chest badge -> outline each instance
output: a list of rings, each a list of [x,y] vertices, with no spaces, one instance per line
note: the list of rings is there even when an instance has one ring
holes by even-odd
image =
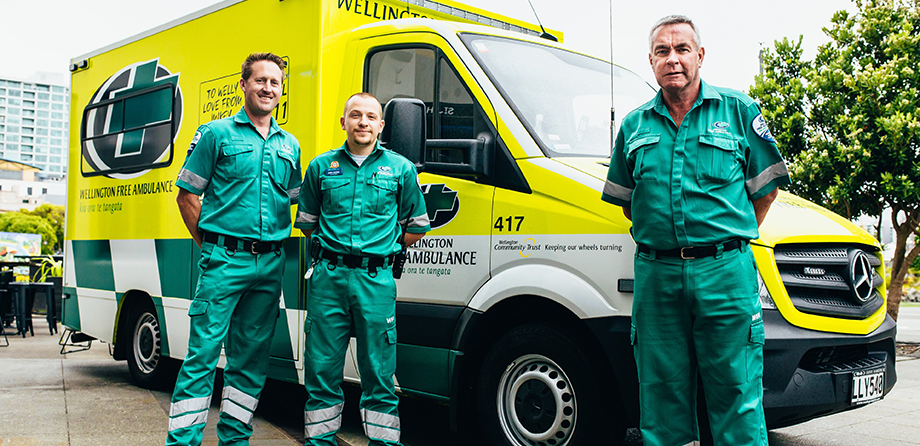
[[[390,166],[378,166],[378,173],[379,175],[388,176],[393,176],[392,170]]]
[[[712,124],[710,131],[713,133],[720,133],[725,134],[729,133],[728,129],[729,127],[729,123],[722,121],[717,121]]]

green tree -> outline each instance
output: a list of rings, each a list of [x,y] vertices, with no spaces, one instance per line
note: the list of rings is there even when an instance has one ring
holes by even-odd
[[[63,206],[59,206],[46,203],[37,207],[31,211],[24,209],[19,210],[24,214],[37,216],[46,220],[54,229],[56,237],[56,242],[52,248],[54,253],[63,251],[64,235],[65,210]]]
[[[863,215],[881,217],[884,208],[891,208],[896,237],[888,296],[888,313],[896,320],[905,276],[909,267],[920,252],[920,244],[907,251],[907,241],[920,233],[920,70],[920,0],[856,0],[857,12],[837,11],[824,31],[832,41],[819,47],[815,61],[802,61],[802,38],[795,42],[785,39],[775,42],[775,49],[762,52],[764,70],[757,78],[749,94],[761,102],[765,117],[775,131],[779,148],[787,159],[794,183],[789,191],[826,206],[850,219]]]
[[[0,215],[0,232],[39,234],[42,238],[41,254],[52,254],[57,241],[54,228],[48,221],[41,217],[26,214],[19,212],[7,212]]]

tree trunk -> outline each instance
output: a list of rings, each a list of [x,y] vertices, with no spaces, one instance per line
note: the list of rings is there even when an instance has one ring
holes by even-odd
[[[892,220],[896,233],[895,251],[892,259],[891,276],[887,292],[887,313],[897,322],[899,307],[903,290],[903,285],[911,264],[920,252],[920,244],[915,245],[908,254],[906,247],[907,240],[918,232],[912,218],[908,218],[906,222],[902,224],[897,224],[897,211],[892,211]]]

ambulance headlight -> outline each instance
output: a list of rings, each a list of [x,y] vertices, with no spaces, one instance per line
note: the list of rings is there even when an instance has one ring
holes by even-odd
[[[758,291],[759,297],[761,304],[762,309],[776,309],[775,303],[760,274],[758,269],[757,275],[758,283]]]

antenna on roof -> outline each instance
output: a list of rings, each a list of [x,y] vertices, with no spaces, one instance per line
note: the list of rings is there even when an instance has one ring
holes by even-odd
[[[538,15],[533,5],[532,4],[531,0],[527,0],[537,20],[542,32],[540,36],[542,38],[556,42],[559,40],[553,35],[546,32]]]

